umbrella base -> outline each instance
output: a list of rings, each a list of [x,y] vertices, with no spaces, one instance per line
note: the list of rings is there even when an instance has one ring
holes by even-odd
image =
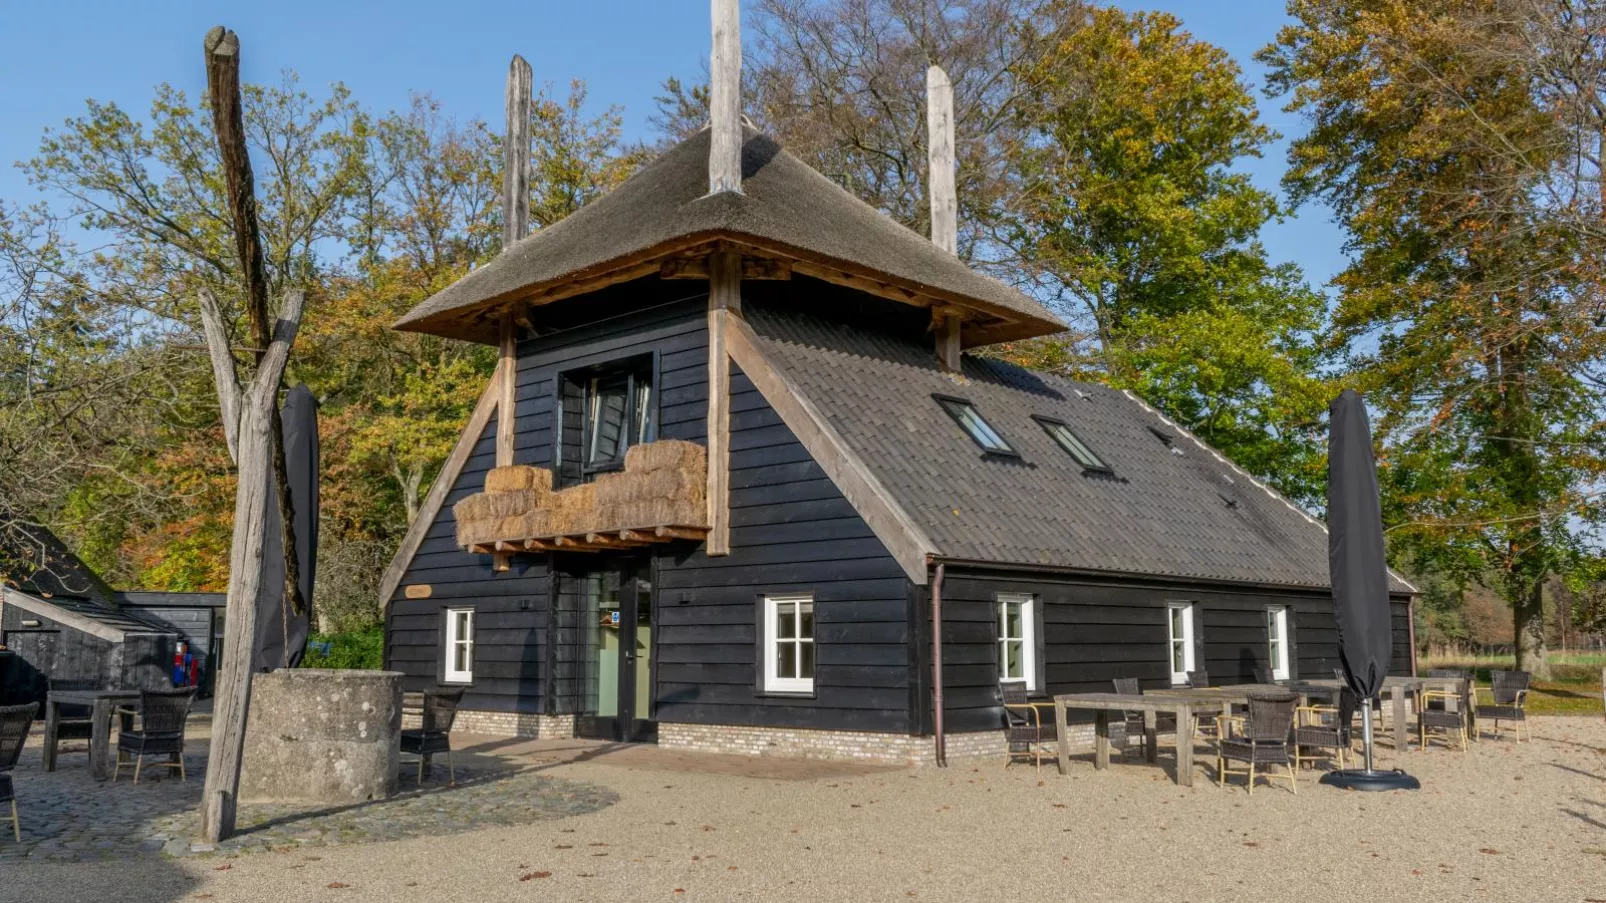
[[[1385,770],[1371,770],[1352,769],[1327,772],[1318,782],[1342,789],[1361,791],[1417,790],[1421,787],[1419,780],[1399,769]]]

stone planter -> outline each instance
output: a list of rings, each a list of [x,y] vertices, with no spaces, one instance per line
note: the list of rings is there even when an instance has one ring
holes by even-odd
[[[286,669],[254,676],[240,786],[241,801],[302,801],[342,804],[380,799],[395,795],[398,780],[402,674],[396,672],[318,669]]]

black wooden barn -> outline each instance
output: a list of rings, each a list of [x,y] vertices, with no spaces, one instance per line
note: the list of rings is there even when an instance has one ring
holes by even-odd
[[[179,632],[160,622],[119,606],[115,592],[50,532],[42,528],[13,528],[13,538],[0,553],[0,646],[8,653],[0,658],[0,705],[43,700],[50,681],[86,682],[103,689],[157,689],[170,687],[172,665]]]
[[[503,361],[384,580],[387,666],[406,673],[408,689],[464,685],[461,729],[642,739],[700,749],[917,759],[929,757],[939,678],[949,755],[1001,749],[1000,680],[1025,680],[1033,696],[1109,689],[1117,676],[1161,687],[1201,669],[1216,683],[1249,682],[1263,669],[1280,677],[1331,677],[1337,664],[1323,525],[1130,394],[1023,369],[971,351],[1064,328],[1047,310],[864,204],[759,133],[745,133],[741,192],[708,193],[709,131],[703,130],[570,218],[526,238],[405,316],[397,328],[501,346]],[[678,440],[708,449],[694,518],[619,501],[642,475],[625,466],[625,449]],[[1411,669],[1408,583],[1394,579],[1397,671]],[[535,480],[504,469],[503,493],[484,493],[497,466],[543,468]],[[474,527],[457,523],[465,500],[480,495]],[[942,669],[933,671],[933,632],[940,628]]]

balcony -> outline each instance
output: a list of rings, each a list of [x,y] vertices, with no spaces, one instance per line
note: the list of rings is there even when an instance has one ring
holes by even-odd
[[[474,553],[504,555],[520,552],[559,551],[599,551],[681,540],[702,540],[709,530],[706,498],[707,458],[704,446],[677,440],[662,440],[629,447],[623,471],[599,475],[593,482],[554,491],[552,471],[528,466],[497,467],[487,474],[484,491],[466,498],[454,505],[458,546]]]

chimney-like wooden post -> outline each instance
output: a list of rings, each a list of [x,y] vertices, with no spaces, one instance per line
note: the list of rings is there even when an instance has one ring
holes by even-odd
[[[504,150],[503,195],[503,252],[528,233],[530,221],[529,202],[531,108],[532,104],[532,70],[521,56],[513,55],[507,75],[505,101],[506,128]],[[513,310],[503,312],[499,335],[499,365],[497,378],[500,382],[500,391],[496,441],[496,466],[513,465],[516,425],[516,344],[517,330]],[[499,556],[495,566],[502,568],[506,563]]]
[[[530,189],[530,168],[531,114],[533,81],[531,67],[520,55],[514,55],[510,63],[506,83],[505,110],[506,122],[502,202],[504,216],[502,245],[503,251],[528,234],[530,223],[529,193]]]
[[[953,93],[950,79],[941,67],[932,64],[927,71],[928,170],[927,174],[932,240],[938,247],[952,254],[957,254],[957,203],[953,111]],[[961,316],[956,309],[935,309],[933,313],[937,357],[944,370],[954,373],[961,372]]]
[[[957,198],[955,176],[955,158],[952,85],[945,71],[940,66],[932,65],[927,69],[928,181],[932,242],[950,253],[957,253]]]
[[[740,79],[742,63],[739,0],[711,0],[712,34],[710,101],[711,138],[709,164],[709,192],[741,191],[741,156],[742,140]]]

